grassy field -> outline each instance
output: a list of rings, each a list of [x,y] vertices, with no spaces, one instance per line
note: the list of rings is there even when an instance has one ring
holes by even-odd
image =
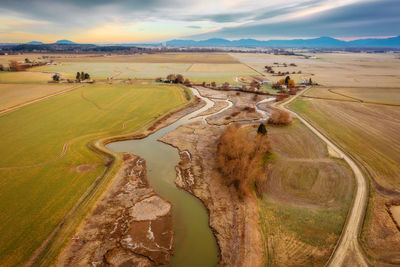
[[[15,106],[23,104],[27,102],[60,92],[76,87],[78,85],[64,84],[0,84],[0,112],[5,109]]]
[[[64,58],[60,59],[61,62],[80,62],[84,61],[89,62],[108,62],[139,63],[188,63],[192,64],[197,63],[208,63],[229,64],[238,63],[238,61],[229,55],[225,53],[160,53],[158,54],[148,54],[126,55],[113,55],[109,56],[97,55],[89,55],[71,56]]]
[[[399,175],[400,169],[398,162],[400,162],[400,143],[398,138],[400,129],[400,108],[391,106],[371,104],[311,99],[300,99],[291,104],[291,108],[309,120],[318,128],[337,143],[367,169],[366,176],[372,178],[379,186],[371,183],[369,203],[361,237],[364,247],[373,260],[389,262],[400,264],[400,254],[398,250],[400,243],[400,233],[396,228],[386,209],[385,205],[396,198],[397,193],[390,193],[391,190],[397,191],[400,185]]]
[[[147,125],[174,109],[181,107],[187,103],[183,89],[172,86],[133,86],[111,85],[91,85],[32,104],[10,113],[0,116],[0,133],[2,137],[0,141],[0,233],[0,266],[13,266],[22,264],[44,240],[94,181],[105,169],[103,158],[90,150],[87,146],[88,142],[104,137],[139,130],[142,126]],[[65,156],[62,152],[64,144],[68,144]]]
[[[113,63],[77,62],[65,62],[58,65],[52,65],[33,68],[32,71],[43,72],[58,72],[62,74],[64,78],[74,79],[77,71],[84,71],[90,73],[91,77],[95,79],[105,79],[111,77],[115,79],[142,78],[153,79],[159,77],[165,77],[169,74],[181,74],[188,78],[195,83],[200,83],[204,81],[209,82],[216,81],[214,82],[222,83],[226,81],[230,83],[239,83],[236,79],[237,76],[256,75],[254,71],[242,64],[198,64],[176,63]]]
[[[20,72],[16,72],[0,71],[0,83],[30,83],[28,84],[37,83],[46,83],[52,79],[50,73],[43,73],[31,71]]]
[[[352,197],[354,185],[351,171],[343,161],[329,156],[325,145],[301,123],[296,120],[290,127],[267,127],[272,147],[273,155],[270,160],[266,182],[262,184],[261,189],[263,193],[263,198],[259,200],[260,223],[265,239],[267,266],[323,266],[329,257],[342,229]]]

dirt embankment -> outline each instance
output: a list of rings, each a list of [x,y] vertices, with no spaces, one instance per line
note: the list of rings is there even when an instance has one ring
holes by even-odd
[[[96,204],[90,213],[82,223],[58,259],[57,266],[148,266],[168,263],[173,251],[173,236],[171,204],[157,195],[149,185],[146,176],[145,160],[125,152],[123,163],[108,190]]]

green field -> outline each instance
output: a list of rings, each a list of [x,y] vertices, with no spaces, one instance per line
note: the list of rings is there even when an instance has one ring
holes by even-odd
[[[0,266],[13,266],[20,265],[29,258],[84,193],[97,177],[101,176],[105,169],[103,157],[90,150],[87,145],[91,141],[105,137],[134,131],[139,132],[165,114],[188,103],[182,88],[173,86],[137,86],[115,85],[90,85],[22,108],[13,112],[0,116],[0,193]],[[66,154],[62,153],[64,144],[68,144]]]
[[[75,79],[76,72],[81,71],[88,72],[93,79],[105,79],[113,77],[113,79],[132,79],[137,78],[154,79],[158,77],[164,78],[169,74],[181,74],[188,78],[195,83],[200,83],[204,81],[209,82],[214,81],[218,83],[228,82],[232,84],[236,84],[241,82],[236,81],[236,76],[257,75],[254,71],[242,64],[200,64],[178,63],[130,63],[122,62],[118,63],[90,62],[63,62],[57,65],[51,65],[32,68],[31,71],[42,72],[56,72],[61,73],[64,78]]]

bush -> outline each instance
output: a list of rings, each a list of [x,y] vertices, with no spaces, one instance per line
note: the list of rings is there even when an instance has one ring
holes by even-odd
[[[241,130],[238,125],[229,125],[226,129],[223,135],[221,136],[218,148],[217,160],[220,170],[224,176],[225,183],[229,186],[234,185],[240,197],[244,197],[249,194],[250,184],[265,177],[266,167],[262,164],[265,154],[270,153],[270,146],[268,138],[266,135],[260,135]]]
[[[275,109],[271,115],[271,116],[268,121],[268,123],[276,125],[288,125],[292,123],[292,117],[290,113],[286,111],[279,109]]]

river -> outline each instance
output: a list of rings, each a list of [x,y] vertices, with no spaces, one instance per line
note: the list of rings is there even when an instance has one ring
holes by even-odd
[[[183,190],[177,188],[174,182],[176,175],[175,167],[180,161],[178,150],[171,146],[158,141],[161,137],[174,130],[181,125],[197,120],[204,119],[204,117],[191,118],[197,115],[213,106],[214,102],[201,96],[196,89],[191,89],[194,94],[206,102],[206,106],[183,117],[174,123],[142,139],[116,142],[108,144],[106,147],[111,150],[117,152],[130,152],[145,159],[147,168],[147,177],[150,184],[159,195],[170,202],[172,205],[175,246],[175,252],[167,266],[198,266],[200,267],[215,266],[218,261],[218,249],[216,241],[208,223],[208,214],[206,209],[200,200]]]

